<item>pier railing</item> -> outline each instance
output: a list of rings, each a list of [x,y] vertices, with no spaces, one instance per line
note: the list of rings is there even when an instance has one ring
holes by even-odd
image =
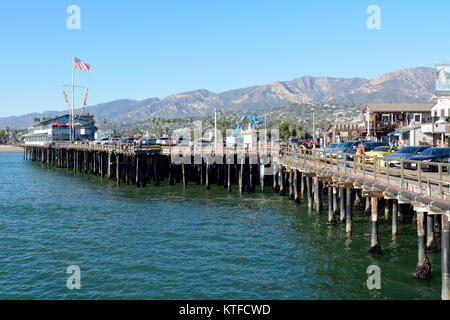
[[[375,180],[402,190],[421,194],[431,197],[444,200],[449,200],[450,194],[450,182],[449,163],[423,161],[399,159],[391,159],[383,157],[372,157],[347,153],[338,153],[301,149],[297,149],[281,148],[281,159],[300,165],[307,165],[310,167],[320,168],[332,172],[342,173],[344,176],[348,175],[358,176],[363,178]]]

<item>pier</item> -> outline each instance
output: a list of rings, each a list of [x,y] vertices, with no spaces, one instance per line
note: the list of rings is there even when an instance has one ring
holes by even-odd
[[[222,186],[225,192],[231,192],[235,187],[240,194],[265,191],[269,188],[296,203],[306,201],[309,210],[318,214],[327,214],[329,226],[341,225],[348,238],[352,237],[352,222],[354,209],[363,209],[370,224],[371,241],[367,245],[367,252],[374,255],[382,254],[383,243],[392,239],[379,239],[378,220],[385,219],[392,222],[392,237],[400,237],[398,226],[406,215],[414,215],[414,222],[417,226],[417,263],[413,277],[418,280],[430,279],[432,267],[428,256],[440,252],[442,259],[442,299],[450,301],[450,187],[449,164],[376,158],[373,163],[362,156],[343,154],[336,156],[313,150],[275,146],[261,150],[214,148],[194,148],[179,146],[139,146],[123,144],[107,145],[81,145],[66,143],[54,143],[46,145],[23,145],[23,159],[44,163],[78,173],[91,174],[114,181],[118,184],[132,184],[138,187],[159,186],[161,181],[167,180],[169,185],[181,184],[185,189],[191,183],[203,186],[208,189],[214,184]],[[416,170],[404,169],[407,162]],[[437,172],[426,172],[423,168],[430,168]]]

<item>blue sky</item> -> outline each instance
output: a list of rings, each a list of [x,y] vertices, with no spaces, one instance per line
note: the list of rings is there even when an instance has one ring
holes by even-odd
[[[408,67],[427,66],[432,67],[437,60],[450,59],[450,1],[382,1],[378,0],[314,1],[218,0],[200,1],[148,1],[140,0],[118,1],[109,0],[37,1],[15,0],[0,3],[0,37],[2,44],[0,64],[0,117],[47,110],[64,110],[65,104],[59,85],[71,83],[71,54],[91,64],[93,71],[89,74],[76,70],[76,82],[89,87],[89,105],[121,98],[143,99],[151,97],[164,98],[170,94],[203,88],[218,92],[248,86],[268,83],[278,80],[290,80],[302,75],[373,78],[386,72]],[[67,8],[72,3],[81,8],[81,30],[70,30],[66,28]],[[366,27],[367,7],[373,4],[381,8],[381,30],[370,30]],[[83,94],[81,90],[76,96],[79,108]]]

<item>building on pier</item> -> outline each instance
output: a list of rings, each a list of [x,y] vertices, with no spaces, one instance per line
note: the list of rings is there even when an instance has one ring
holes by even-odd
[[[410,131],[420,129],[424,122],[431,117],[432,108],[432,104],[375,104],[367,105],[362,108],[361,116],[356,118],[351,122],[335,124],[330,126],[327,133],[328,141],[330,143],[342,142],[359,139],[367,139],[369,136],[371,140],[384,141],[394,138],[402,141],[402,144],[410,144],[409,141],[420,141],[426,143],[432,142],[432,139],[422,134],[422,132],[415,131],[416,135],[410,138]]]
[[[59,116],[36,123],[29,128],[29,132],[24,137],[24,144],[43,145],[52,142],[70,142],[70,114],[66,114]],[[94,116],[89,114],[79,114],[74,116],[74,123],[75,141],[80,140],[93,140],[95,135],[96,130]]]
[[[361,134],[365,137],[369,136],[379,141],[384,140],[388,140],[388,134],[402,128],[409,128],[402,131],[402,136],[408,136],[410,128],[421,125],[423,121],[431,116],[431,112],[432,104],[374,104],[365,106],[362,110],[363,119],[362,120],[363,125]]]

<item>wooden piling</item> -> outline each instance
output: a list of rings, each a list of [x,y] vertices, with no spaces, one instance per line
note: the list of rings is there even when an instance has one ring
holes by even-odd
[[[187,180],[185,168],[185,164],[183,161],[181,165],[182,169],[182,178],[183,188],[186,188],[187,184]]]
[[[431,264],[429,260],[426,255],[425,248],[426,247],[425,230],[424,231],[425,225],[426,217],[424,212],[418,210],[416,221],[417,225],[418,245],[418,262],[414,276],[415,279],[429,279],[431,276]]]
[[[272,165],[273,171],[273,192],[279,192],[279,167],[274,164]]]
[[[385,199],[384,202],[384,215],[386,220],[389,219],[390,203],[391,200],[389,199]]]
[[[339,207],[338,200],[337,195],[338,197],[337,189],[338,188],[334,187],[332,189],[333,208],[333,215],[335,218],[338,213]],[[335,220],[336,222],[336,219]]]
[[[294,195],[294,201],[297,203],[301,202],[300,201],[300,199],[298,191],[298,173],[299,173],[297,169],[293,169],[294,171],[293,183]]]
[[[320,213],[321,207],[321,199],[320,188],[320,184],[319,180],[317,176],[315,176],[313,186],[314,184],[314,203],[315,209],[317,213]]]
[[[307,199],[308,205],[308,210],[311,211],[313,210],[313,206],[312,191],[312,177],[308,176],[306,178]]]
[[[280,166],[279,173],[279,184],[280,196],[284,196],[285,194],[285,175],[284,168],[281,164]]]
[[[230,192],[231,192],[231,164],[227,164],[227,191]]]
[[[246,161],[242,159],[241,162],[239,172],[239,182],[238,180],[239,186],[239,192],[242,196],[243,192],[244,174],[244,161]]]
[[[392,202],[392,233],[393,237],[396,237],[398,234],[398,201],[397,199],[393,199]]]
[[[333,193],[333,189],[329,184],[327,188],[328,196],[328,225],[335,225],[336,223],[336,221],[334,213],[335,213],[334,208]]]
[[[348,238],[350,238],[352,235],[352,190],[351,188],[347,188],[346,191],[346,216],[345,220],[346,222],[346,233]]]
[[[370,253],[375,254],[381,254],[381,248],[378,237],[378,198],[376,197],[371,197],[371,231],[372,229],[371,236],[371,247],[369,250]]]
[[[121,174],[120,169],[120,154],[116,153],[116,184],[119,185],[120,185],[120,172]]]
[[[205,164],[205,181],[206,189],[209,190],[210,188],[210,181],[211,167],[208,159],[206,159]]]
[[[370,207],[371,202],[370,197],[366,197],[365,200],[365,209],[364,213],[366,216],[370,216],[371,214],[371,205]]]
[[[427,215],[426,220],[426,232],[427,236],[426,247],[426,252],[429,253],[435,253],[438,251],[437,248],[437,243],[434,230],[434,215]]]
[[[289,188],[289,198],[290,200],[294,200],[294,196],[293,183],[293,169],[291,168],[289,168],[289,182],[288,180]]]
[[[340,206],[339,204],[340,214],[340,221],[342,224],[345,220],[346,211],[345,205],[346,207],[345,200],[345,189],[341,187],[339,189],[339,198]]]

